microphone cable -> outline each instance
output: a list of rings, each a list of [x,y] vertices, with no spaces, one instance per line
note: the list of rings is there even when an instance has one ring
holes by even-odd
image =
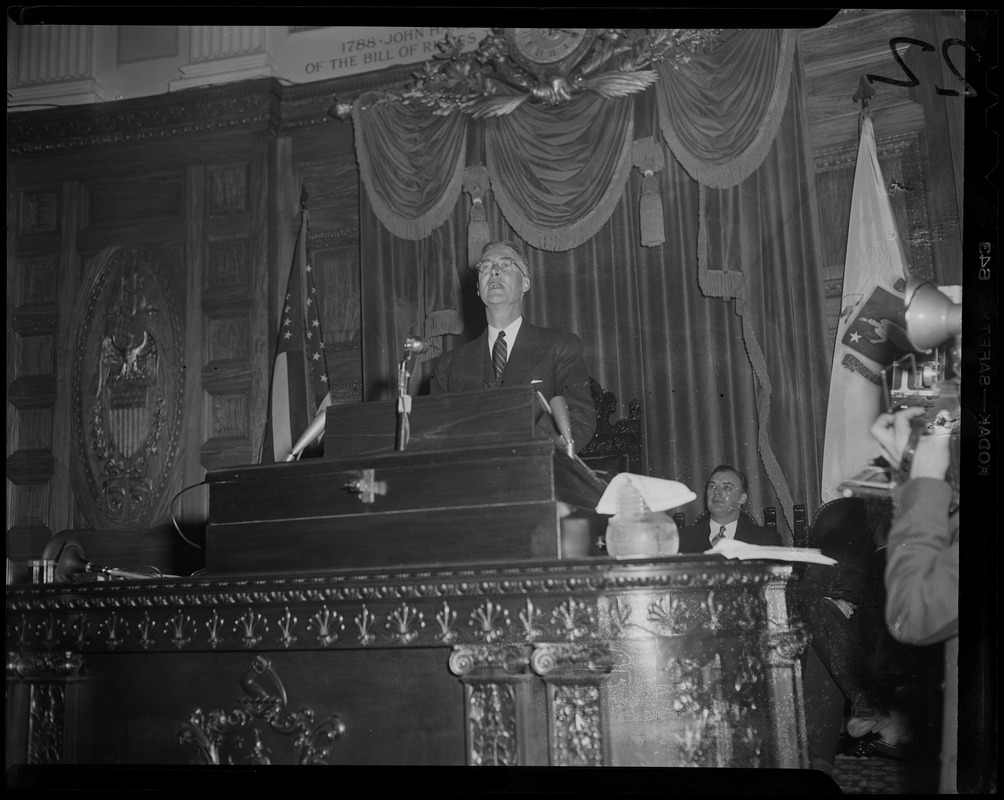
[[[178,491],[172,500],[169,507],[172,523],[179,536],[188,544],[194,548],[202,550],[203,547],[193,542],[185,536],[180,527],[175,514],[175,505],[182,494],[191,489],[208,484],[204,478],[202,481],[185,487]]]

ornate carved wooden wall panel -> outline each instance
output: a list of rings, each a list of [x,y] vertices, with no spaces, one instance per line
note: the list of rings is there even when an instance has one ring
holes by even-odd
[[[202,330],[201,465],[207,469],[257,461],[267,406],[261,380],[267,361],[268,280],[267,247],[268,211],[265,155],[256,152],[247,160],[208,164],[200,173],[203,201],[197,224],[202,266],[201,287]]]
[[[158,521],[171,497],[177,472],[184,394],[183,348],[184,342],[184,311],[176,287],[182,270],[165,256],[146,248],[131,247],[109,249],[91,263],[73,318],[73,358],[72,362],[73,426],[72,462],[75,493],[87,520],[97,529],[132,529],[148,527]]]
[[[12,252],[8,249],[8,290],[7,315],[9,326],[7,350],[8,399],[7,422],[8,455],[6,463],[7,485],[7,529],[30,535],[47,535],[51,527],[50,506],[51,483],[56,471],[56,459],[53,445],[57,388],[56,370],[59,320],[59,288],[62,271],[60,252],[65,201],[61,183],[22,186],[13,196],[14,238],[20,245]]]

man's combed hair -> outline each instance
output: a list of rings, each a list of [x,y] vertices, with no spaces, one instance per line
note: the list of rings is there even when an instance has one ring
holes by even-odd
[[[748,481],[746,475],[741,471],[727,464],[720,464],[714,468],[709,476],[708,482],[710,483],[711,478],[715,475],[719,473],[728,471],[737,474],[740,480],[742,492],[748,494]]]

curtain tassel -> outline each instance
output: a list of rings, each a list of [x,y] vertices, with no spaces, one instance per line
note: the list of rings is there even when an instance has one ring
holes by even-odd
[[[659,246],[665,242],[665,230],[663,201],[659,188],[659,180],[656,174],[665,168],[665,156],[662,146],[651,136],[634,141],[632,152],[632,164],[641,171],[643,175],[639,209],[641,244],[647,247]]]
[[[483,166],[470,166],[465,169],[464,178],[464,191],[471,196],[471,207],[469,212],[468,235],[468,263],[473,264],[480,256],[481,252],[491,239],[487,221],[487,214],[484,204],[484,197],[489,188],[489,181],[487,168]]]

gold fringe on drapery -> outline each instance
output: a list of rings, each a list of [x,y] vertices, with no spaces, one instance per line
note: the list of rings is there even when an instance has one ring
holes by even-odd
[[[662,245],[665,241],[664,211],[662,197],[659,191],[659,181],[656,175],[666,167],[665,155],[662,145],[652,137],[646,137],[633,142],[632,163],[642,174],[642,188],[639,207],[641,242],[643,246],[650,247]]]
[[[468,236],[468,264],[473,264],[480,256],[483,249],[491,239],[484,202],[484,197],[490,188],[487,168],[483,165],[467,166],[464,173],[463,189],[471,198],[471,207],[469,213]]]

